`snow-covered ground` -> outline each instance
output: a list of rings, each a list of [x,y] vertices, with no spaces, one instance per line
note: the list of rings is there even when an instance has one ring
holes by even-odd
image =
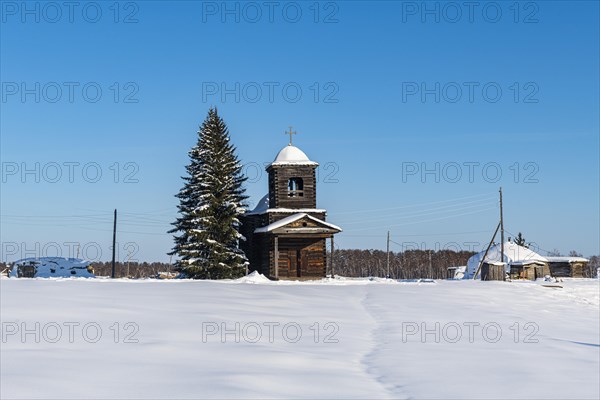
[[[258,275],[231,282],[85,279],[0,279],[2,333],[0,398],[423,398],[600,398],[600,281],[565,279],[561,288],[542,287],[543,282],[491,282],[469,281],[403,282],[359,279],[324,280],[317,282],[270,282]]]

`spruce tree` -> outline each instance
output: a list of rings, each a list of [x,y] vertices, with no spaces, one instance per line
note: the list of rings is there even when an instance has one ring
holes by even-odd
[[[187,176],[183,177],[184,185],[176,196],[180,201],[178,208],[180,214],[169,233],[174,233],[175,246],[170,254],[181,257],[176,263],[175,268],[187,277],[197,279],[213,279],[236,278],[244,275],[248,261],[243,252],[239,247],[239,240],[244,239],[239,232],[240,222],[239,217],[245,210],[245,190],[242,186],[246,179],[242,174],[242,167],[235,153],[236,149],[231,143],[227,126],[215,108],[211,108],[205,120],[198,131],[198,142],[189,152],[190,162],[186,168]]]
[[[518,245],[527,248],[529,248],[529,244],[526,242],[524,237],[523,237],[521,232],[518,232],[518,234],[514,242]]]

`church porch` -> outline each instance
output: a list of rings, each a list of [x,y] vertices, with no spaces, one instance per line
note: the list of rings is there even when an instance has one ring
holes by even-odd
[[[326,249],[326,242],[327,238],[332,238],[332,235],[309,235],[305,236],[291,235],[283,235],[273,234],[269,240],[270,244],[269,259],[269,277],[272,279],[284,279],[295,280],[318,279],[325,277],[326,273],[327,258]]]

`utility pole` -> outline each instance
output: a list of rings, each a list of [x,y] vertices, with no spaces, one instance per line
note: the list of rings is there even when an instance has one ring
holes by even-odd
[[[433,275],[432,260],[432,250],[429,250],[429,268],[430,278],[433,279]]]
[[[474,276],[473,274],[473,279],[475,280],[480,271],[482,266],[489,251],[489,250],[493,244],[495,238],[500,228],[500,222],[497,226],[495,231],[491,239],[489,244],[486,249],[482,258],[480,259],[477,270],[476,270]],[[468,270],[464,272],[468,273]]]
[[[335,249],[334,242],[334,238],[332,234],[331,239],[331,257],[330,266],[331,274],[331,278],[334,279],[334,253]]]
[[[387,274],[386,278],[389,278],[390,276],[390,237],[390,233],[388,230],[387,235]]]
[[[502,192],[502,188],[501,186],[499,190],[500,210],[500,220],[501,240],[501,262],[504,263],[504,234],[503,215],[503,211]]]
[[[116,268],[115,263],[116,243],[116,236],[117,216],[117,209],[115,209],[114,212],[113,236],[112,251],[112,273],[111,277],[115,279],[115,270]]]
[[[132,254],[132,251],[130,251],[128,255],[127,267],[126,276],[128,280],[130,276],[130,262]]]

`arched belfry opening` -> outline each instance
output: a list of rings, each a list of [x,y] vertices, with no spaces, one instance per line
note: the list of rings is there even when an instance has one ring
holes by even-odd
[[[299,177],[293,177],[288,179],[288,197],[303,197],[303,178]]]
[[[326,210],[317,208],[316,191],[316,170],[319,164],[309,159],[307,155],[292,143],[292,135],[296,134],[291,128],[286,134],[290,136],[289,144],[281,149],[273,161],[266,168],[268,175],[268,192],[253,210],[245,214],[242,219],[242,233],[246,239],[240,243],[250,262],[250,271],[257,271],[273,279],[317,279],[325,276],[327,263],[326,242],[329,238],[333,244],[333,235],[342,229],[326,221]]]

